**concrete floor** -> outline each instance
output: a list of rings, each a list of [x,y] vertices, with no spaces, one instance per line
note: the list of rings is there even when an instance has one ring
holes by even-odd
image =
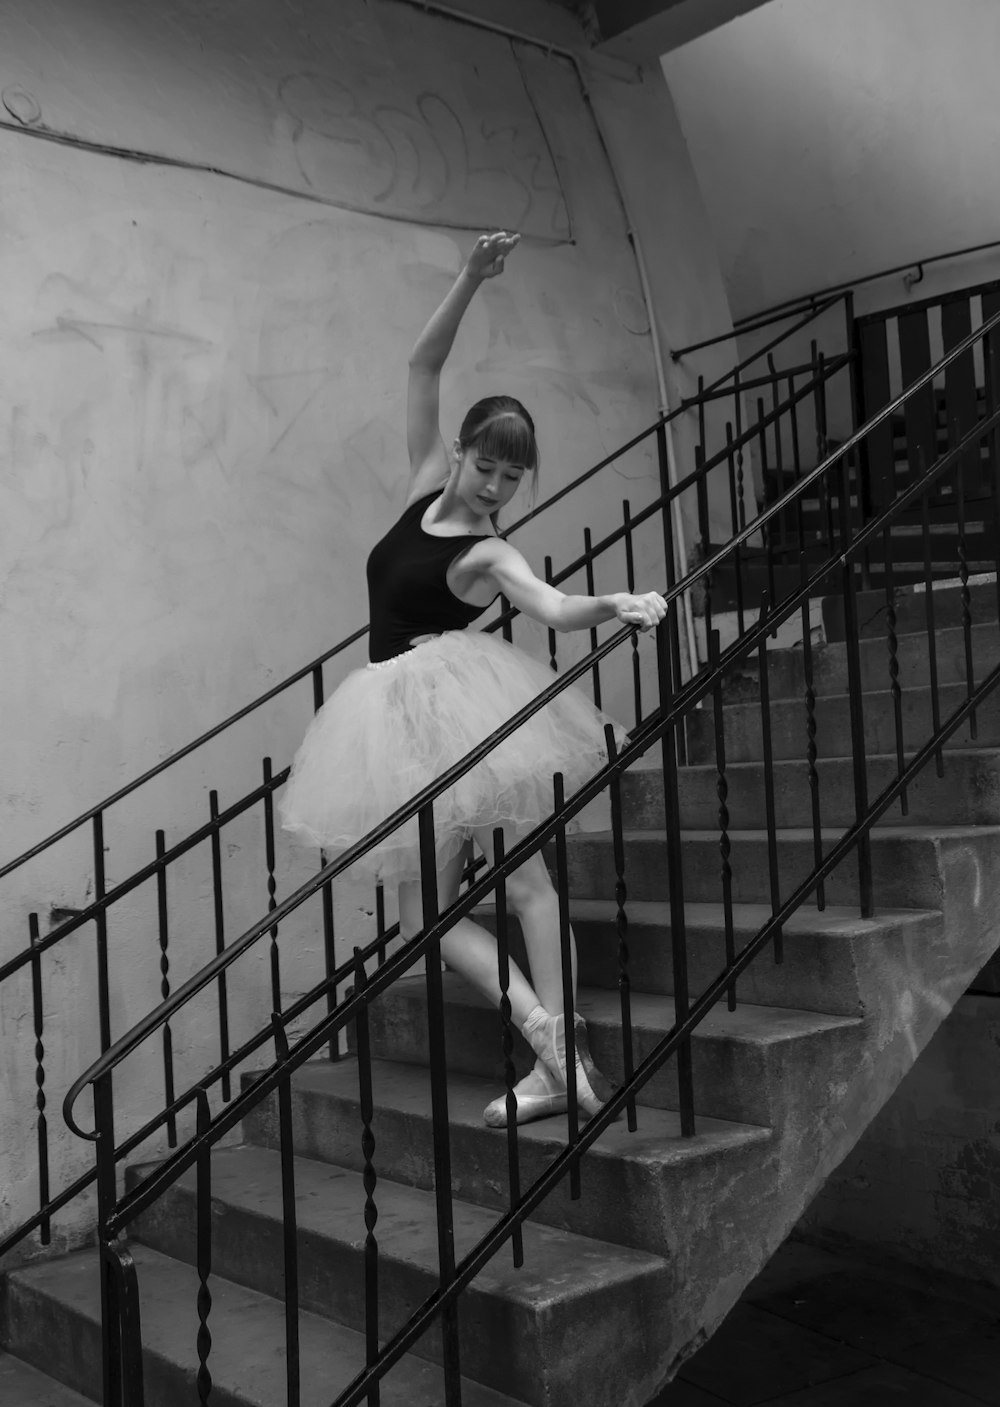
[[[649,1407],[854,1407],[968,1407],[1000,1405],[1000,1290],[929,1272],[924,1274],[896,1265],[867,1262],[790,1241],[755,1280],[719,1330]]]

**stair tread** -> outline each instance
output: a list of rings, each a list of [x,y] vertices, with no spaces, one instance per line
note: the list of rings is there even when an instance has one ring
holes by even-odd
[[[662,1257],[530,1221],[523,1226],[525,1265],[515,1271],[507,1254],[488,1260],[470,1287],[476,1292],[498,1296],[536,1311],[550,1307],[553,1302],[580,1299],[611,1284],[663,1269]],[[363,1247],[365,1192],[361,1173],[297,1155],[294,1161],[298,1231]],[[437,1278],[439,1266],[435,1193],[378,1176],[374,1195],[378,1213],[376,1230],[380,1261],[404,1261]],[[278,1151],[250,1144],[215,1151],[212,1162],[212,1201],[280,1221],[282,1212],[281,1163]],[[457,1258],[461,1258],[497,1224],[497,1211],[457,1198],[452,1203]],[[196,1169],[190,1169],[178,1179],[178,1185],[192,1192],[196,1184]]]
[[[85,1398],[75,1391],[14,1356],[0,1351],[0,1401],[14,1407],[94,1407],[92,1399]]]
[[[218,1395],[229,1394],[254,1407],[267,1407],[286,1398],[284,1306],[277,1300],[213,1275],[210,1281],[212,1303],[209,1325],[213,1338],[209,1366]],[[190,1368],[197,1368],[196,1346],[198,1277],[194,1268],[140,1244],[130,1246],[139,1276],[143,1340],[147,1353]],[[299,1322],[302,1407],[326,1407],[335,1391],[352,1380],[365,1363],[365,1335],[313,1314],[300,1311]],[[100,1320],[100,1289],[96,1251],[88,1250],[12,1272],[11,1279],[69,1310],[82,1314],[98,1332]],[[408,1354],[381,1383],[381,1401],[388,1407],[431,1407],[442,1399],[442,1369]],[[463,1401],[470,1407],[523,1407],[510,1397],[463,1378]]]
[[[683,1137],[677,1112],[644,1107],[637,1132],[629,1133],[624,1119],[617,1120],[601,1133],[589,1150],[587,1158],[653,1166],[676,1165],[715,1155],[724,1149],[769,1142],[773,1132],[767,1127],[701,1117],[695,1135]],[[429,1118],[429,1073],[426,1067],[379,1059],[372,1061],[375,1107]],[[506,1131],[487,1128],[483,1122],[483,1109],[498,1093],[495,1081],[448,1070],[449,1124],[473,1130],[497,1141],[497,1157],[506,1167]],[[348,1059],[333,1063],[322,1061],[307,1063],[298,1069],[292,1087],[357,1102],[356,1060]],[[519,1126],[519,1143],[534,1146],[540,1155],[551,1160],[565,1147],[565,1118],[557,1116]]]
[[[900,922],[933,924],[940,920],[940,911],[935,909],[894,907],[880,910],[870,918],[859,917],[857,906],[828,905],[823,911],[802,905],[782,926],[785,937],[824,935],[838,935],[848,939],[897,926]],[[629,900],[626,907],[630,931],[639,927],[670,927],[671,909],[668,900]],[[721,932],[725,921],[725,907],[721,902],[685,901],[685,928]],[[615,923],[619,907],[613,899],[574,898],[570,896],[570,916],[575,921]],[[733,903],[731,911],[735,933],[752,936],[772,917],[772,909],[767,903]],[[493,904],[480,904],[472,914],[493,910]]]

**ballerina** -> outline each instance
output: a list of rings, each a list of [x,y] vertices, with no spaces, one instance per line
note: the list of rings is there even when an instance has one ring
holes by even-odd
[[[501,592],[522,613],[557,631],[583,630],[613,619],[645,631],[655,627],[667,610],[659,592],[567,595],[537,577],[522,554],[496,533],[497,516],[539,464],[534,422],[523,404],[509,396],[492,396],[471,406],[449,451],[439,429],[439,379],[464,313],[482,282],[500,275],[520,236],[502,231],[480,237],[455,282],[416,342],[409,363],[407,426],[410,480],[404,513],[371,552],[367,567],[370,613],[370,664],[349,674],[313,719],[295,759],[280,809],[285,829],[335,855],[355,843],[514,715],[552,682],[550,669],[496,636],[468,628]],[[472,843],[493,863],[493,831],[501,827],[507,851],[552,811],[552,775],[562,771],[568,795],[606,762],[605,725],[612,721],[572,687],[532,717],[434,802],[438,897],[442,910],[455,901]],[[568,1105],[558,901],[541,854],[535,853],[507,879],[508,904],[521,923],[531,978],[511,961],[508,994],[512,1018],[537,1056],[533,1069],[514,1087],[518,1123],[560,1112]],[[411,819],[359,860],[353,870],[397,887],[401,936],[408,940],[423,929],[417,820]],[[443,961],[497,1005],[500,1000],[496,939],[472,918],[462,918],[440,939]],[[577,1103],[591,1117],[610,1098],[613,1088],[593,1063],[583,1019],[574,1012]],[[491,1127],[507,1124],[506,1094],[489,1103],[483,1117]],[[573,992],[576,988],[576,948],[571,935]]]

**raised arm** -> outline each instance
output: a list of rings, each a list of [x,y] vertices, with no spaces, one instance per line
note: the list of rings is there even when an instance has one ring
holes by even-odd
[[[480,283],[502,272],[506,256],[516,245],[521,236],[502,231],[480,237],[452,287],[419,336],[410,357],[407,404],[407,444],[411,475],[410,500],[442,484],[448,475],[448,457],[439,426],[440,373],[451,350],[458,327]]]
[[[593,596],[565,594],[537,577],[522,554],[510,544],[497,538],[472,547],[464,560],[490,579],[515,607],[549,628],[563,632],[589,628],[614,619],[644,631],[653,628],[666,614],[666,604],[659,593],[614,593]]]

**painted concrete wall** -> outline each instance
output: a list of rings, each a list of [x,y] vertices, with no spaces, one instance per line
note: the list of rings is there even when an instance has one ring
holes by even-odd
[[[0,162],[4,178],[0,278],[5,294],[0,366],[8,432],[0,447],[0,717],[4,718],[0,856],[13,856],[218,721],[364,622],[363,569],[368,547],[398,515],[405,491],[403,431],[406,355],[479,228],[516,225],[525,235],[508,277],[488,285],[469,314],[443,387],[443,423],[456,426],[468,402],[502,386],[535,410],[542,447],[541,491],[547,495],[651,421],[659,401],[645,305],[611,168],[574,67],[564,58],[389,0],[273,6],[261,0],[205,5],[188,0],[14,0],[0,10]],[[701,203],[660,74],[594,59],[586,78],[637,207],[635,233],[650,248],[660,336],[673,346],[721,330],[729,317]],[[63,1128],[58,1106],[69,1082],[97,1053],[97,938],[91,925],[41,957],[43,1057],[38,1067],[29,968],[0,994],[0,1231],[27,1215],[37,1199],[36,1074],[43,1070],[54,1190],[90,1156]],[[225,809],[257,785],[263,755],[285,766],[312,712],[310,680],[109,813],[104,840],[109,886],[153,858],[158,825],[170,845],[208,819],[210,788]],[[117,1036],[215,952],[211,852],[206,841],[170,872],[168,930],[158,929],[156,883],[143,885],[109,915],[110,1031]],[[84,829],[5,881],[0,963],[25,949],[29,912],[39,912],[42,932],[93,897],[93,836]],[[659,488],[655,457],[643,446],[518,540],[538,567],[550,552],[557,566],[581,550],[583,525],[618,520],[624,495],[638,511]],[[260,803],[223,833],[226,942],[261,916],[270,895]],[[232,1045],[261,1027],[271,1007],[267,942],[228,974]],[[209,991],[172,1031],[179,1088],[219,1053],[218,997]],[[323,972],[317,906],[283,926],[281,1000],[285,1003]],[[123,1130],[163,1099],[159,1037],[124,1069],[115,1087]],[[342,885],[335,899],[338,952],[372,933],[372,896]],[[470,4],[466,8],[560,38],[570,17],[546,4]],[[284,897],[318,862],[279,840],[273,892]],[[662,539],[654,523],[636,541],[639,580],[662,582]],[[362,643],[326,669],[326,690],[365,657]],[[597,570],[598,591],[623,586],[624,557]],[[606,678],[610,706],[630,719],[627,688]],[[522,628],[516,642],[544,653],[544,632]],[[56,1239],[78,1234],[82,1211],[60,1219]],[[583,637],[565,642],[564,661],[586,648]],[[708,376],[727,365],[723,355],[705,360]]]
[[[1000,998],[982,995],[962,998],[851,1154],[829,1180],[799,1226],[804,1233],[840,1246],[846,1244],[952,1274],[1000,1286],[1000,1118],[996,1095],[1000,1073]]]
[[[1000,112],[989,96],[995,85],[993,66],[1000,43],[1000,11],[991,0],[955,0],[945,7],[928,0],[773,0],[769,4],[665,56],[662,63],[694,159],[736,318],[799,294],[924,256],[1000,238],[1000,195],[991,176],[1000,133]],[[965,282],[974,283],[982,270],[970,268]]]

